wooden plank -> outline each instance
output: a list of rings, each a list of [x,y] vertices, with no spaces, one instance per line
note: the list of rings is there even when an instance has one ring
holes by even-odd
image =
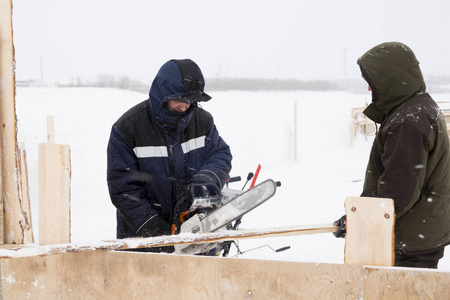
[[[388,267],[384,268],[356,265],[309,263],[194,256],[182,256],[170,254],[138,253],[134,252],[93,252],[89,253],[69,253],[51,256],[18,258],[0,260],[1,282],[2,287],[1,294],[2,299],[166,299],[356,299],[449,299],[450,287],[450,274],[430,270]]]
[[[360,299],[362,289],[361,270],[360,266],[267,261],[212,257],[188,256],[125,252],[92,253],[67,254],[51,256],[1,260],[1,274],[4,299],[11,299],[71,299],[236,299],[298,299],[300,295],[304,299]]]
[[[15,107],[15,85],[14,62],[14,53],[12,23],[12,5],[11,0],[0,0],[0,97],[0,112],[1,128],[0,132],[1,174],[2,187],[1,196],[2,205],[0,212],[3,216],[0,225],[0,243],[17,244],[23,244],[22,228],[20,224],[25,222],[24,217],[20,209],[20,189],[19,184],[17,138],[16,134],[17,130]]]
[[[173,245],[219,242],[252,238],[261,238],[279,236],[287,236],[335,232],[338,227],[331,225],[325,224],[323,225],[311,225],[271,228],[257,229],[254,230],[220,231],[209,233],[194,234],[190,233],[183,233],[178,235],[143,238],[131,238],[127,239],[93,242],[84,245],[80,244],[62,244],[42,246],[30,246],[18,247],[11,249],[0,249],[0,258],[4,258],[34,256],[42,256],[74,252],[80,253],[85,252],[132,249],[139,248],[157,247]]]
[[[44,245],[66,243],[70,243],[70,179],[71,175],[70,156],[70,148],[68,145],[48,144],[39,144],[38,154],[39,184],[39,244]]]
[[[450,123],[450,110],[443,110],[445,109],[441,110],[441,111],[446,122],[446,123]]]
[[[368,267],[363,270],[364,286],[364,297],[368,299],[406,299],[410,300],[417,299],[450,299],[450,273],[439,272],[434,270],[424,269],[402,268],[376,268]]]
[[[23,244],[27,244],[34,243],[34,240],[32,228],[32,220],[30,202],[29,192],[28,185],[28,176],[26,160],[26,151],[23,144],[19,144],[19,167],[20,180],[21,204],[21,210],[23,217],[23,222],[18,223],[22,227],[23,237]]]
[[[55,144],[55,131],[54,120],[54,116],[47,116],[47,143]]]
[[[345,247],[345,263],[350,264],[372,265],[385,266],[392,266],[394,262],[394,225],[395,221],[394,204],[392,199],[361,197],[347,197],[345,204],[347,219],[347,231]]]
[[[446,125],[447,129],[447,132],[450,137],[450,111],[448,110],[446,110],[442,109],[441,111],[442,113],[447,126]]]
[[[363,111],[368,107],[367,102],[364,107],[353,108],[352,111],[352,141],[353,143],[355,137],[358,132],[358,131],[362,133],[367,140],[367,136],[372,135],[375,133],[375,123],[364,115]]]

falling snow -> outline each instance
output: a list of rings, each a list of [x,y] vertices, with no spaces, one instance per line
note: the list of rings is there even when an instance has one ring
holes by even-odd
[[[330,223],[339,218],[345,213],[344,204],[346,196],[359,196],[362,190],[363,180],[373,137],[357,134],[353,142],[351,136],[351,108],[364,106],[371,96],[367,94],[353,94],[345,92],[209,92],[206,85],[207,92],[214,98],[200,106],[212,113],[220,134],[230,146],[233,154],[233,168],[230,175],[246,179],[248,172],[254,172],[259,163],[262,167],[258,182],[269,178],[282,182],[274,197],[245,216],[240,227],[244,229]],[[129,108],[147,98],[147,94],[115,89],[77,88],[33,88],[17,87],[16,103],[18,126],[18,142],[24,142],[26,148],[34,236],[38,241],[37,184],[37,144],[47,142],[46,116],[54,115],[56,143],[70,145],[72,170],[71,189],[72,242],[77,243],[96,242],[115,238],[116,225],[115,220],[116,211],[109,198],[106,182],[106,147],[112,124]],[[239,245],[242,251],[266,245],[276,249],[289,245],[289,250],[276,253],[266,246],[246,253],[241,257],[250,258],[321,263],[343,263],[345,241],[328,233],[302,236],[259,239],[241,241]],[[450,270],[450,255],[448,254],[440,261],[439,270]],[[298,140],[294,140],[294,109],[296,101],[298,105],[297,134]],[[432,95],[435,99],[450,102],[450,95]],[[241,182],[231,183],[229,187],[240,190],[245,184]],[[297,156],[293,156],[295,141],[297,146]]]

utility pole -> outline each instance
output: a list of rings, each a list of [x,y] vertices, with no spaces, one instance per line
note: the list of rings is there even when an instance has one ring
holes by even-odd
[[[40,80],[42,86],[44,82],[44,75],[43,60],[43,55],[41,55],[40,58],[40,74],[41,76]]]

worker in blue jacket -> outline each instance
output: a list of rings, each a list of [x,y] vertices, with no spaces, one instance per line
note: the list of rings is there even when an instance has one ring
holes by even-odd
[[[192,197],[207,197],[220,195],[223,186],[229,178],[232,157],[229,147],[219,134],[214,123],[212,115],[200,107],[198,103],[212,98],[204,92],[205,82],[200,68],[191,59],[169,60],[160,69],[151,86],[148,99],[136,105],[122,115],[113,125],[107,149],[107,179],[110,197],[117,210],[117,238],[146,237],[171,234],[173,221],[179,212],[188,210],[191,203],[186,201],[175,211],[176,204],[182,199],[192,199]]]

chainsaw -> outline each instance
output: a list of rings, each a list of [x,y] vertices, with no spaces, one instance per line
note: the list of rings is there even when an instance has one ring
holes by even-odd
[[[224,188],[219,199],[210,197],[206,198],[194,198],[189,212],[199,211],[181,224],[180,233],[207,233],[222,230],[236,229],[237,226],[233,226],[232,222],[239,221],[246,214],[254,209],[274,196],[278,184],[273,179],[269,179],[261,183],[252,187],[246,191],[242,191]],[[175,253],[180,254],[198,254],[207,252],[218,248],[218,243],[210,243],[206,244],[175,245]]]

